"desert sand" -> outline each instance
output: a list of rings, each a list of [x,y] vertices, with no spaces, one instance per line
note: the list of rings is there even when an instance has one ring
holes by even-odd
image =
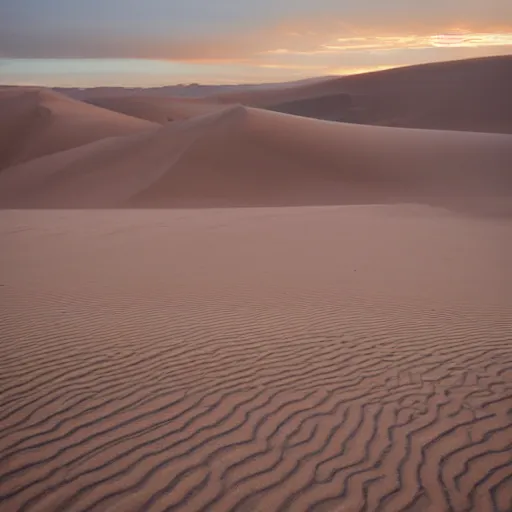
[[[512,83],[512,56],[495,57],[418,65],[364,74],[333,78],[315,83],[307,83],[297,87],[250,91],[233,91],[214,95],[217,101],[234,102],[315,118],[364,124],[418,128],[499,133],[512,133],[512,97],[507,91]]]
[[[149,122],[116,113],[77,101],[47,89],[40,88],[10,87],[0,87],[0,169],[41,156],[65,150],[108,137],[125,135],[146,129],[150,129],[153,125]]]
[[[309,511],[510,512],[512,505],[512,134],[374,126],[295,116],[213,98],[187,99],[125,96],[99,107],[43,90],[10,89],[12,104],[23,104],[18,125],[14,109],[3,129],[9,138],[0,179],[0,499],[2,511]],[[30,101],[49,109],[41,125]],[[329,108],[319,99],[318,111]],[[295,86],[316,87],[327,82]]]
[[[213,101],[207,98],[183,98],[134,95],[128,96],[95,98],[88,100],[88,103],[110,110],[138,118],[147,120],[161,124],[165,124],[171,121],[177,121],[218,111],[226,108],[224,104]]]
[[[54,90],[72,98],[85,101],[108,98],[134,97],[132,96],[144,97],[148,96],[166,98],[170,97],[187,98],[198,98],[235,92],[263,90],[271,89],[274,90],[283,88],[290,89],[299,86],[316,83],[323,81],[329,77],[317,77],[274,83],[275,82],[266,83],[218,85],[194,83],[190,83],[152,87],[127,87],[115,86],[76,88],[77,87],[57,87]]]
[[[354,125],[309,119],[239,106],[232,106],[134,135],[103,139],[93,143],[39,158],[4,170],[0,175],[0,206],[14,208],[67,208],[162,207],[263,206],[416,202],[506,214],[510,209],[512,147],[510,135],[430,131]]]

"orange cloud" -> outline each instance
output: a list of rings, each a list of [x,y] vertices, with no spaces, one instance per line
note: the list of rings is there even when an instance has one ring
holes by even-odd
[[[316,75],[362,73],[436,60],[447,60],[512,52],[512,24],[500,26],[481,23],[468,24],[456,19],[451,26],[430,20],[411,22],[407,19],[373,21],[373,25],[359,25],[342,21],[336,15],[329,18],[290,19],[271,25],[243,29],[236,26],[221,34],[202,33],[193,37],[190,33],[161,33],[150,36],[130,33],[114,34],[107,31],[96,33],[93,38],[88,34],[75,34],[70,31],[53,34],[19,33],[11,27],[9,33],[0,30],[4,44],[0,40],[0,57],[11,58],[126,59],[155,60],[206,65],[208,77],[217,76],[225,83],[233,76],[248,76],[253,81],[300,75],[304,77]],[[201,81],[194,70],[186,80]],[[140,71],[138,80],[154,80]]]
[[[337,53],[347,51],[370,51],[445,47],[476,48],[498,46],[512,46],[512,33],[462,33],[453,31],[441,34],[423,35],[368,36],[348,37],[339,37],[332,43],[323,43],[314,49],[308,51],[285,48],[263,51],[262,54],[275,55],[310,55],[330,53]]]
[[[429,37],[431,46],[442,47],[452,46],[461,47],[475,47],[498,46],[512,46],[512,33],[472,33],[458,34],[442,34]]]
[[[320,65],[304,65],[282,64],[258,64],[258,67],[262,68],[271,69],[277,69],[298,70],[325,70],[325,67]]]

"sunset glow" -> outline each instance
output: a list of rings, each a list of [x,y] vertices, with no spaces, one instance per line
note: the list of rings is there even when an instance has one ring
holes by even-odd
[[[512,53],[512,3],[505,0],[495,0],[491,9],[478,0],[468,2],[456,1],[441,5],[413,4],[405,10],[400,0],[383,3],[375,0],[357,2],[320,0],[315,2],[285,0],[277,5],[269,0],[256,3],[242,0],[234,7],[231,1],[223,0],[213,3],[202,0],[179,4],[175,1],[149,0],[143,4],[135,0],[93,0],[88,4],[74,0],[20,0],[0,3],[0,63],[1,83],[8,84],[72,85],[76,86],[111,85],[144,86],[185,82],[230,83],[277,81],[366,70],[375,70],[429,62]]]

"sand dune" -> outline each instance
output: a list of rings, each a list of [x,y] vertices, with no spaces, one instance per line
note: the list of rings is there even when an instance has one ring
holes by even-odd
[[[104,207],[127,206],[158,207],[181,206],[241,206],[415,202],[442,204],[447,206],[485,204],[491,208],[509,208],[512,191],[512,138],[507,135],[474,134],[370,127],[321,121],[236,106],[209,114],[169,124],[159,129],[128,137],[102,141],[38,159],[4,170],[0,178],[0,207]]]
[[[185,98],[166,98],[134,95],[132,96],[95,98],[87,101],[88,103],[117,112],[138,118],[162,124],[172,121],[186,119],[218,111],[225,108],[225,105],[207,99]]]
[[[75,88],[71,87],[55,88],[56,91],[73,98],[86,101],[107,98],[134,97],[132,96],[151,97],[159,97],[200,98],[216,94],[249,91],[289,88],[323,81],[329,77],[314,77],[309,78],[277,83],[233,84],[210,85],[194,83],[190,84],[183,84],[155,87],[136,88],[124,87],[103,87]]]
[[[509,511],[512,500],[512,322],[511,221],[480,221],[422,207],[362,207],[131,211],[0,211],[1,252],[0,323],[0,498],[5,511],[226,511],[230,510],[314,512],[337,511]]]
[[[332,121],[338,121],[343,120],[346,122],[352,122],[355,118],[354,114],[355,110],[353,97],[347,93],[340,93],[340,94],[316,96],[310,98],[285,102],[269,107],[269,110],[301,116]],[[372,124],[369,118],[367,124]]]
[[[355,96],[377,101],[365,120],[376,123],[375,111],[388,114],[408,104],[406,123],[417,123],[423,107],[434,120],[465,130],[490,120],[493,130],[510,115],[503,95],[490,85],[489,72],[508,68],[508,59],[446,64],[308,84],[251,97],[269,110],[222,103],[228,99],[100,98],[96,107],[42,89],[1,89],[0,238],[0,508],[7,511],[210,512],[398,512],[511,512],[512,500],[512,135],[372,126],[336,122],[338,113],[353,108]],[[438,90],[441,111],[463,76],[466,82],[483,62],[488,66],[480,84],[459,89],[462,101],[442,119],[428,98]],[[328,121],[275,112],[272,108],[334,120]],[[479,99],[485,90],[492,95],[467,109],[468,98]],[[392,90],[404,103],[392,103]],[[506,83],[508,70],[497,83]]]
[[[0,168],[89,143],[106,137],[126,135],[150,128],[153,124],[70,99],[47,89],[16,87],[2,87],[0,93]]]
[[[236,92],[217,96],[218,101],[242,103],[248,105],[269,108],[282,112],[323,119],[377,125],[484,132],[512,133],[512,98],[509,91],[512,87],[512,56],[496,57],[427,64],[332,79],[291,89]]]

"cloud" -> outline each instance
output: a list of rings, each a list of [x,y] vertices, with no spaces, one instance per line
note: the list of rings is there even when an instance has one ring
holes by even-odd
[[[27,80],[36,60],[43,62],[47,69],[54,69],[51,60],[59,59],[67,63],[59,69],[59,76],[65,77],[71,60],[124,59],[140,60],[141,64],[133,65],[133,76],[142,81],[145,74],[143,61],[164,61],[181,70],[185,64],[225,79],[234,76],[268,77],[283,74],[309,76],[336,73],[345,74],[425,62],[510,53],[512,48],[512,23],[502,20],[512,20],[512,2],[508,0],[492,0],[492,6],[485,6],[482,0],[432,0],[414,3],[404,0],[314,0],[237,0],[144,0],[4,0],[0,0],[0,59],[26,60],[23,66]],[[80,76],[85,77],[94,64],[86,64]],[[185,75],[194,81],[195,71]],[[37,67],[40,76],[50,77]]]
[[[268,55],[313,55],[341,53],[346,52],[405,50],[409,49],[440,48],[476,48],[500,46],[512,46],[512,33],[471,33],[454,31],[450,33],[423,35],[367,36],[337,38],[334,43],[323,43],[316,49],[305,51],[282,48],[261,52]]]
[[[258,64],[258,67],[268,69],[290,70],[307,71],[316,71],[325,70],[325,67],[320,65],[304,65],[284,64]]]
[[[467,39],[462,43],[469,47],[509,45],[512,34],[512,24],[500,27],[504,20],[512,20],[512,2],[508,0],[494,0],[484,8],[483,0],[432,0],[414,3],[404,0],[321,0],[237,0],[144,0],[14,0],[0,0],[0,58],[132,58],[189,61],[233,62],[248,59],[259,61],[266,53],[312,55],[333,51],[357,51],[402,48],[413,48],[451,44],[443,35],[456,26],[465,25]]]
[[[492,33],[482,34],[477,33],[473,34],[444,34],[432,36],[429,43],[433,46],[442,47],[477,47],[500,46],[512,46],[512,33],[507,33],[503,34],[497,33]]]
[[[43,59],[60,58],[106,58],[129,58],[175,60],[207,60],[214,61],[238,59],[245,58],[252,53],[252,46],[254,42],[249,39],[238,41],[236,45],[229,37],[212,39],[202,38],[177,38],[172,35],[148,38],[132,35],[121,35],[97,33],[93,34],[83,34],[79,33],[72,35],[63,31],[45,35],[37,34],[21,34],[11,29],[11,33],[5,31],[0,34],[0,57],[7,58],[39,58]]]

